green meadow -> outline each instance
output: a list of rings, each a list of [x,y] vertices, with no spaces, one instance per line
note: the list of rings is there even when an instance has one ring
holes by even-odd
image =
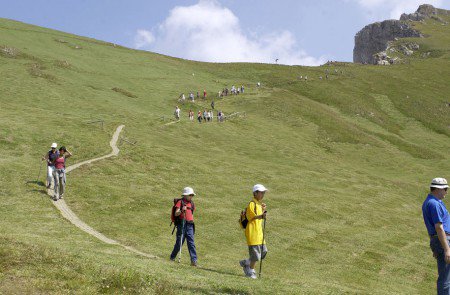
[[[427,194],[429,182],[435,177],[450,177],[450,26],[433,20],[414,25],[428,37],[414,40],[421,49],[400,65],[380,66],[339,63],[314,67],[240,63],[221,64],[194,62],[131,49],[100,41],[0,18],[0,294],[404,294],[434,294],[437,273],[421,213],[421,205]],[[141,257],[118,246],[108,245],[78,229],[62,217],[44,190],[46,170],[41,158],[52,142],[64,145],[74,154],[67,165],[108,154],[112,134],[121,123],[125,125],[121,136],[119,156],[86,165],[68,174],[65,201],[80,219],[108,237],[159,258],[153,259]],[[261,183],[270,189],[264,199],[268,207],[266,236],[269,252],[263,264],[262,279],[246,279],[238,262],[248,255],[244,234],[237,222],[239,213],[251,199],[251,189],[255,183]],[[186,246],[180,264],[168,260],[176,237],[171,235],[170,212],[174,200],[185,186],[192,186],[196,192],[196,242],[200,267],[191,268]],[[187,112],[208,109],[213,98],[217,109],[227,114],[246,113],[222,122],[199,123],[189,121]],[[179,104],[179,93],[201,92],[207,90],[208,98]],[[217,98],[217,92],[232,85],[245,87],[245,94]],[[175,105],[182,109],[181,121],[172,124]]]

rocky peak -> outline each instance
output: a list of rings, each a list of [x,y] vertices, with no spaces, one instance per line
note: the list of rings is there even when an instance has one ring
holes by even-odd
[[[390,42],[397,38],[417,37],[421,37],[421,34],[417,31],[413,29],[407,24],[398,20],[387,20],[382,22],[378,22],[368,25],[356,34],[355,39],[355,45],[353,53],[353,62],[360,63],[375,64],[377,60],[374,54],[378,53],[387,49],[389,40]]]
[[[420,5],[416,12],[411,14],[402,14],[400,18],[401,21],[422,21],[426,19],[432,18],[436,20],[443,20],[438,17],[438,14],[447,14],[447,10],[439,9],[438,9],[431,5],[427,4],[422,4],[424,5]]]
[[[381,22],[377,22],[366,26],[355,35],[355,46],[353,52],[353,61],[357,63],[377,64],[386,64],[385,60],[389,60],[389,56],[386,55],[386,51],[389,51],[391,45],[393,40],[398,40],[399,38],[422,37],[420,33],[409,26],[410,21],[423,21],[427,19],[432,19],[447,24],[439,15],[446,15],[450,14],[450,11],[442,9],[438,9],[428,4],[424,4],[419,6],[416,12],[411,14],[402,14],[400,20],[388,20]],[[405,55],[410,55],[412,49],[406,48],[399,48],[401,52],[406,52]]]

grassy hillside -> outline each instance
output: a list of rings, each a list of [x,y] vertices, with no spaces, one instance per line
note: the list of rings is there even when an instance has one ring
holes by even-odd
[[[0,18],[0,154],[0,293],[32,293],[59,294],[63,293],[226,294],[428,294],[433,290],[436,272],[420,210],[430,179],[440,176],[449,178],[450,120],[450,38],[450,28],[432,20],[415,26],[429,37],[418,40],[422,50],[438,52],[425,59],[416,54],[405,64],[382,67],[342,63],[313,68],[307,67],[241,63],[219,64],[193,62],[125,48],[111,44]],[[159,259],[142,258],[119,247],[107,245],[77,229],[64,219],[54,207],[41,183],[35,183],[41,165],[40,158],[54,141],[69,148],[74,155],[69,164],[108,153],[111,135],[119,124],[125,124],[123,137],[136,145],[122,141],[119,156],[80,168],[69,174],[66,202],[81,219],[107,236],[144,252],[157,255]],[[238,261],[247,255],[244,235],[237,225],[238,213],[251,198],[251,186],[261,182],[271,190],[266,196],[269,211],[266,234],[269,251],[261,280],[250,280],[243,277]],[[186,250],[181,265],[171,263],[168,258],[174,242],[169,225],[172,199],[188,184],[196,190],[196,239],[200,268],[190,268]],[[213,97],[217,108],[227,113],[245,112],[246,116],[221,123],[189,123],[187,111],[208,108]],[[207,90],[210,98],[182,105],[182,118],[179,123],[169,125],[179,94]],[[233,85],[245,85],[245,94],[216,99],[218,90]],[[45,172],[43,167],[40,180],[44,182]],[[298,80],[307,74],[308,81]]]

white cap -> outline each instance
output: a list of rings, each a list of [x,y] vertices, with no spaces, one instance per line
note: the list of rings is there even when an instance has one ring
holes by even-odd
[[[57,148],[57,143],[52,143],[51,148]]]
[[[182,195],[185,196],[191,195],[195,195],[194,190],[190,187],[185,187],[183,190]]]
[[[444,189],[449,187],[446,179],[444,178],[434,178],[431,183],[430,186],[430,188],[433,188]]]
[[[257,184],[253,186],[253,192],[255,192],[257,191],[264,192],[268,190],[261,184]]]

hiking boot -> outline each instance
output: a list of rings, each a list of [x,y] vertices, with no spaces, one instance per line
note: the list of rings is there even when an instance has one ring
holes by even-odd
[[[248,264],[247,265],[247,260],[244,259],[244,260],[239,261],[240,266],[242,267],[244,272],[245,276],[249,276],[250,268]]]
[[[257,277],[256,273],[254,269],[250,269],[248,275],[246,276],[253,279],[257,279]]]
[[[59,196],[59,199],[63,199],[63,194]]]
[[[58,196],[56,195],[53,196],[55,197],[51,198],[55,201],[59,200],[58,199]]]
[[[191,266],[196,267],[198,266],[196,261],[192,261],[191,264]]]

